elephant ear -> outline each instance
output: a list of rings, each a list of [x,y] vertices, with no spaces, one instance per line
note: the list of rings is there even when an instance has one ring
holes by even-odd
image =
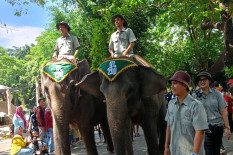
[[[138,66],[140,71],[140,79],[141,83],[142,95],[144,97],[153,95],[157,94],[163,90],[167,89],[166,88],[166,81],[164,77],[158,72],[153,68],[151,67],[142,66]]]
[[[90,73],[91,73],[90,67],[86,59],[83,60],[78,62],[77,67],[78,65],[79,70],[78,81],[79,81],[86,75]]]
[[[104,100],[105,98],[103,94],[100,90],[101,80],[100,82],[99,72],[97,71],[90,73],[84,76],[80,82],[75,85],[81,88],[80,89],[85,91],[90,94],[100,99]]]

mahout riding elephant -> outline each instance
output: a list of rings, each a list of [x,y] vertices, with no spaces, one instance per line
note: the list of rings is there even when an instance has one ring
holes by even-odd
[[[164,148],[166,125],[165,118],[166,112],[166,108],[164,96],[164,91],[166,87],[166,79],[153,68],[141,65],[129,58],[114,58],[105,60],[104,63],[99,66],[98,70],[87,75],[76,85],[82,89],[97,97],[104,96],[106,98],[107,110],[107,115],[110,129],[113,141],[114,148],[116,155],[132,155],[133,153],[131,131],[131,124],[140,124],[144,132],[147,145],[147,150],[150,155],[157,155],[163,152]],[[158,142],[158,131],[159,135],[159,145]],[[157,129],[158,125],[160,129]]]
[[[98,154],[97,151],[94,138],[94,126],[100,123],[107,143],[107,147],[108,151],[113,152],[113,146],[109,128],[108,124],[106,111],[106,107],[105,103],[101,100],[91,95],[84,91],[80,91],[80,88],[76,87],[74,84],[80,81],[82,77],[86,74],[91,72],[88,64],[86,60],[78,62],[77,66],[72,63],[67,59],[57,60],[53,59],[43,67],[41,77],[41,86],[42,92],[48,104],[51,109],[53,118],[53,128],[55,147],[55,155],[67,155],[71,154],[69,140],[69,124],[77,125],[79,129],[85,144],[86,150],[88,155],[94,155]]]

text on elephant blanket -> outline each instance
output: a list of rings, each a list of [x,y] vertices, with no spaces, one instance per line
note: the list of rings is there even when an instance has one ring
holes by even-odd
[[[43,74],[44,73],[56,82],[59,83],[63,81],[70,73],[79,68],[75,65],[75,64],[67,62],[62,62],[60,63],[50,63],[44,66],[42,70]]]
[[[105,61],[99,66],[98,71],[102,73],[109,81],[112,81],[116,79],[116,78],[121,72],[130,67],[134,67],[139,66],[136,63],[128,59],[123,59],[123,58],[121,59],[113,59]]]

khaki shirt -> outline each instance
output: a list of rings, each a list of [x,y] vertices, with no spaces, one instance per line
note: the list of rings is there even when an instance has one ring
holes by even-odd
[[[190,95],[188,94],[181,105],[179,103],[177,98],[175,98],[171,99],[168,105],[168,108],[167,113],[165,119],[167,121],[167,125],[170,126],[171,132],[170,147],[171,155],[191,155],[193,149],[194,141],[195,134],[197,130],[203,130],[208,129],[207,118],[206,113],[203,106],[199,101],[195,99]],[[203,155],[205,154],[204,149],[204,139],[203,137],[202,145],[200,151],[197,155]]]
[[[56,44],[54,50],[55,51],[58,53],[58,56],[68,55],[72,55],[73,56],[75,51],[79,46],[80,48],[80,45],[76,36],[74,36],[69,34],[65,37],[62,36],[57,39]]]
[[[136,41],[136,38],[133,32],[130,28],[124,28],[119,32],[118,30],[111,35],[109,44],[109,48],[114,50],[114,57],[118,57],[121,56],[122,53],[128,48],[129,44]],[[133,49],[132,47],[131,51],[128,52],[127,55],[132,55],[133,53]]]
[[[222,94],[218,91],[216,89],[210,88],[208,93],[206,96],[202,89],[200,91],[196,92],[194,92],[192,96],[201,102],[202,102],[205,108],[207,114],[207,118],[208,124],[220,126],[224,125],[223,124],[223,120],[221,115],[220,110],[223,109],[228,106],[224,99]]]

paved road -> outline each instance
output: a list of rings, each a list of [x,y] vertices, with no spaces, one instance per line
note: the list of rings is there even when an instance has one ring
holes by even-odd
[[[134,155],[145,155],[146,153],[146,145],[143,133],[141,127],[139,131],[139,132],[141,136],[139,137],[135,137],[133,143],[134,151]],[[107,145],[100,140],[98,135],[96,131],[95,135],[97,148],[100,155],[114,155],[114,153],[112,154],[107,153],[106,146]],[[10,153],[11,140],[8,140],[0,142],[0,155],[9,155]],[[81,144],[72,146],[71,151],[72,151],[72,155],[86,155],[86,151],[82,141]],[[233,155],[233,136],[229,141],[227,140],[226,139],[224,135],[223,142],[223,143],[227,152],[227,155]]]

